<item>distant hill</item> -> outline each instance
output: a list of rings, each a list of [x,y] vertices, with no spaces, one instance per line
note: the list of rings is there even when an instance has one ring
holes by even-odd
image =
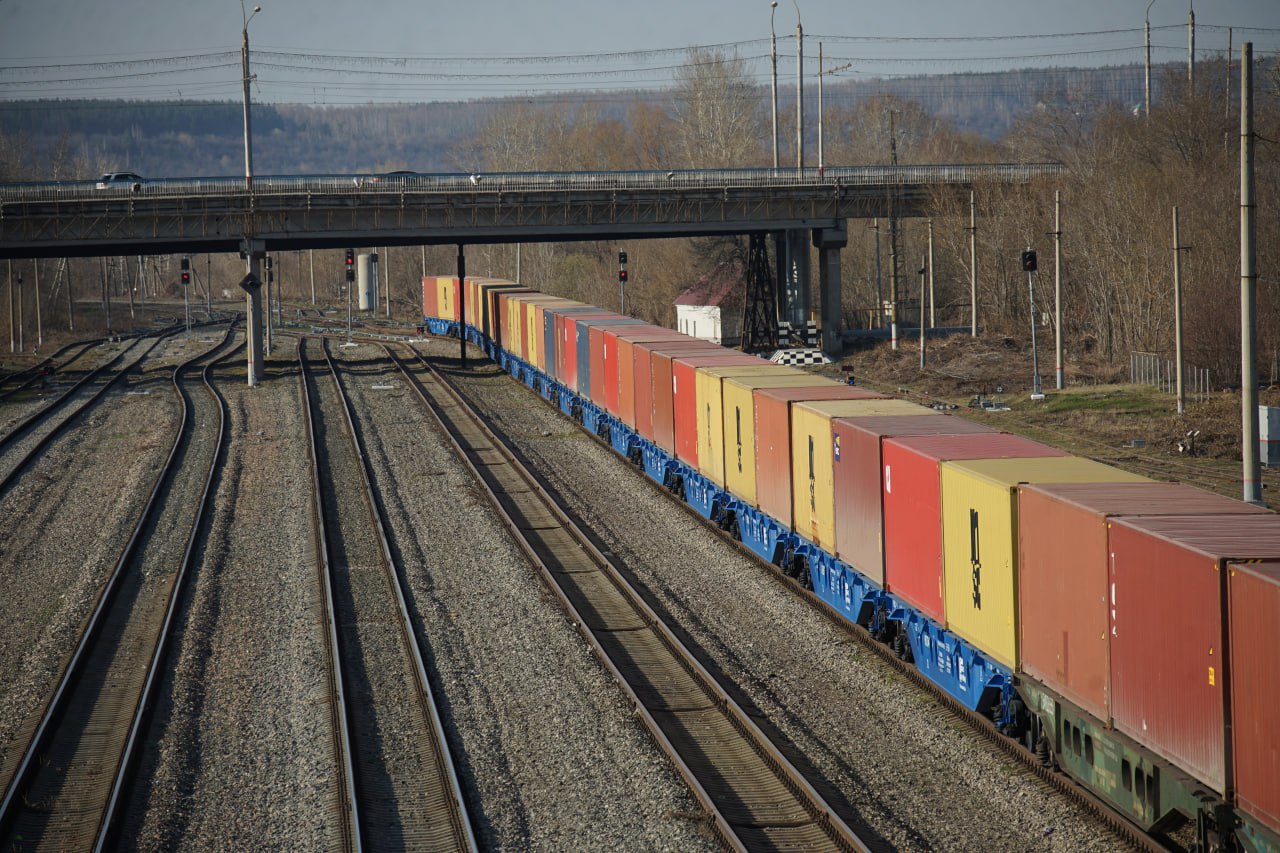
[[[0,121],[11,150],[5,180],[51,177],[55,152],[64,152],[60,177],[91,177],[108,170],[132,170],[149,177],[241,174],[243,170],[242,106],[237,102],[182,102],[57,100],[0,102]],[[481,101],[347,107],[261,104],[253,106],[254,168],[257,174],[319,174],[410,169],[418,171],[458,171],[477,165],[456,161],[459,143],[475,136],[504,99]],[[824,95],[827,108],[854,106],[862,99],[888,94],[919,102],[925,110],[967,131],[996,140],[1020,117],[1042,104],[1117,102],[1133,108],[1142,102],[1142,70],[1137,66],[1087,69],[1041,69],[983,74],[964,74],[827,82]],[[624,120],[627,97],[663,104],[671,96],[660,91],[617,94],[601,112],[607,117]],[[520,101],[574,103],[575,95],[562,93]],[[806,108],[816,114],[816,86],[806,88]],[[780,112],[787,103],[787,86],[780,86]]]

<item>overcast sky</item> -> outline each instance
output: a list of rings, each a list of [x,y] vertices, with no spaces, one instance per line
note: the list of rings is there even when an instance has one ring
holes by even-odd
[[[665,86],[690,45],[724,45],[749,61],[748,70],[761,82],[768,81],[769,0],[560,0],[538,3],[516,0],[261,0],[262,9],[249,25],[257,99],[328,104],[469,99],[488,95]],[[825,68],[847,79],[1050,65],[1099,65],[1140,63],[1145,0],[901,0],[875,3],[846,0],[797,0],[805,34],[805,77],[816,74],[817,41],[823,41]],[[241,9],[237,0],[0,0],[0,98],[63,97],[239,98]],[[1236,57],[1245,38],[1254,41],[1256,57],[1274,56],[1280,49],[1280,0],[1201,0],[1196,11],[1198,61],[1222,56],[1232,26]],[[1154,61],[1186,62],[1188,8],[1185,2],[1155,0],[1150,9]],[[796,2],[787,0],[776,9],[780,78],[794,81]]]

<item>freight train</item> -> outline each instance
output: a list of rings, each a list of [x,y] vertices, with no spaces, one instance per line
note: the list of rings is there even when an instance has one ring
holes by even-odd
[[[985,425],[728,349],[625,316],[498,279],[423,278],[424,322],[435,335],[464,335],[500,365],[752,551],[802,582],[847,619],[868,629],[943,690],[1067,773],[1148,832],[1157,833],[1193,820],[1200,849],[1280,850],[1280,515],[1181,484],[1154,481]]]

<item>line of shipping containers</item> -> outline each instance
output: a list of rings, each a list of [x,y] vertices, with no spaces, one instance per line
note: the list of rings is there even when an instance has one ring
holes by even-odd
[[[670,454],[675,455],[675,413],[674,362],[676,358],[698,356],[715,360],[725,357],[728,351],[718,345],[697,339],[688,350],[674,351],[665,348],[650,350],[650,372],[652,415],[652,427],[655,443]]]
[[[577,378],[577,354],[575,328],[570,321],[570,317],[594,317],[607,316],[609,312],[605,312],[595,306],[555,309],[557,376],[559,381],[572,390],[576,390]]]
[[[551,338],[554,357],[554,367],[553,374],[557,381],[567,385],[566,361],[568,354],[565,344],[566,334],[564,319],[566,315],[574,313],[600,313],[598,308],[583,303],[572,305],[557,306],[546,312],[546,318],[551,322],[554,331]]]
[[[458,281],[457,277],[439,276],[436,278],[437,290],[437,309],[439,317],[445,320],[458,321],[457,301]]]
[[[479,290],[481,313],[480,319],[483,333],[501,347],[500,328],[498,321],[498,313],[497,294],[502,293],[534,292],[517,284],[493,282],[482,285]]]
[[[436,276],[424,276],[422,279],[422,290],[423,312],[424,318],[439,318],[438,309],[438,300]]]
[[[530,343],[531,363],[540,370],[544,370],[545,358],[545,341],[542,332],[542,312],[547,304],[556,298],[534,291],[530,300],[526,303],[524,312],[526,327],[525,331],[526,339]]]
[[[536,366],[541,343],[536,324],[536,306],[543,298],[542,294],[531,291],[518,295],[518,312],[512,318],[513,325],[518,328],[521,341],[521,357],[528,363]]]
[[[638,425],[641,415],[637,407],[637,399],[642,398],[647,404],[651,396],[647,387],[640,389],[636,381],[640,375],[639,362],[642,356],[647,357],[642,349],[637,349],[638,344],[682,342],[691,340],[687,335],[662,327],[655,327],[651,333],[638,331],[634,334],[617,333],[618,382],[617,415],[630,427],[638,431]],[[651,406],[642,417],[645,422],[651,425]],[[647,384],[647,367],[643,378]]]
[[[823,386],[792,388],[761,387],[753,391],[755,446],[755,487],[758,509],[794,530],[791,450],[792,446],[793,407],[804,402],[846,400],[889,400],[887,396],[865,388],[836,384],[831,387]]]
[[[1231,688],[1228,670],[1227,563],[1280,559],[1280,516],[1267,514],[1114,518],[1109,521],[1112,715],[1115,728],[1183,769],[1230,801],[1231,750],[1225,705]],[[1271,653],[1275,651],[1274,626],[1270,633]]]
[[[577,385],[579,393],[589,398],[600,407],[604,407],[603,361],[603,329],[611,327],[633,327],[643,325],[643,321],[638,319],[618,314],[603,318],[583,318],[575,320],[578,352],[578,368]]]
[[[1109,624],[1109,572],[1108,519],[1115,516],[1222,515],[1267,512],[1235,500],[1175,482],[1019,485],[1018,493],[1018,585],[1020,621],[1020,666],[1023,671],[1107,725],[1112,722],[1108,642]]]
[[[769,378],[794,384],[802,382],[811,375],[795,367],[763,361],[757,365],[734,365],[703,367],[696,370],[696,430],[698,471],[720,487],[725,487],[726,424],[724,398],[724,380],[732,378],[754,379]],[[741,420],[744,414],[749,423],[752,412],[749,404],[745,411],[739,413],[734,432],[734,467],[741,466],[743,428]],[[748,441],[755,435],[748,424],[745,431]]]
[[[798,376],[728,376],[721,382],[725,463],[723,485],[732,493],[753,507],[757,505],[756,471],[757,463],[756,409],[753,392],[757,389],[784,389],[822,393],[839,393],[847,396],[848,387],[822,376],[800,371]]]
[[[660,393],[660,398],[665,400],[666,417],[670,419],[670,387],[669,360],[672,355],[703,353],[710,351],[707,342],[685,336],[681,338],[651,342],[636,342],[632,347],[634,380],[633,384],[635,429],[644,438],[656,444],[654,423],[655,409],[655,387],[659,392],[665,391],[665,397]],[[666,353],[667,375],[661,386],[655,386],[653,372],[655,353]]]
[[[944,604],[947,627],[1014,671],[1018,667],[1016,486],[1025,483],[1115,482],[1146,481],[1144,477],[1086,459],[1069,456],[944,461],[940,466],[942,513]]]
[[[756,356],[722,348],[719,355],[682,357],[672,361],[673,438],[677,457],[696,470],[699,464],[698,371],[705,367],[754,367],[771,366],[770,362]]]
[[[579,383],[583,390],[597,406],[608,411],[608,372],[606,361],[614,362],[613,382],[614,381],[613,395],[616,401],[616,359],[609,358],[610,349],[616,352],[616,343],[611,343],[608,333],[612,330],[636,328],[647,326],[644,321],[634,318],[626,318],[616,323],[598,323],[594,321],[586,321],[589,358],[586,380],[580,374]]]
[[[876,416],[888,415],[919,416],[937,414],[929,408],[898,399],[865,399],[821,401],[797,403],[791,410],[791,426],[792,444],[790,457],[793,489],[792,511],[794,531],[829,553],[835,553],[834,467],[836,459],[842,456],[842,448],[838,445],[833,429],[833,420],[843,417]]]
[[[634,378],[630,364],[631,351],[629,347],[623,352],[624,342],[668,339],[680,333],[657,326],[645,324],[633,327],[605,327],[602,332],[603,340],[602,348],[605,389],[605,407],[608,412],[626,422],[621,401],[622,388],[626,387],[629,403],[626,411],[631,412],[631,425],[635,421],[632,409],[634,399],[633,384]]]
[[[1277,631],[1280,624],[1280,563],[1265,562],[1254,564],[1232,564],[1229,570],[1230,667],[1232,706],[1232,738],[1236,798],[1241,808],[1280,836],[1280,734],[1280,657],[1277,653]]]
[[[535,302],[534,313],[535,332],[539,335],[538,351],[540,355],[539,368],[547,376],[555,378],[554,309],[560,307],[581,307],[582,303],[560,297],[547,295]]]
[[[902,435],[884,440],[882,450],[883,473],[882,480],[885,546],[885,588],[907,601],[942,626],[946,624],[943,565],[941,469],[942,462],[983,459],[1044,458],[1069,456],[1066,452],[1021,436],[992,431],[960,435]]]
[[[883,439],[894,436],[933,435],[966,435],[996,432],[988,426],[955,416],[934,413],[930,410],[926,413],[835,419],[832,424],[833,442],[838,451],[834,456],[833,481],[835,522],[834,545],[836,555],[883,589],[885,584],[883,493],[887,490],[887,465],[882,458]]]
[[[575,392],[582,393],[582,380],[584,372],[589,371],[589,337],[587,327],[582,324],[584,320],[608,319],[624,320],[629,319],[623,315],[597,308],[593,313],[570,314],[565,317],[564,322],[566,357],[565,356],[567,379],[566,384]]]

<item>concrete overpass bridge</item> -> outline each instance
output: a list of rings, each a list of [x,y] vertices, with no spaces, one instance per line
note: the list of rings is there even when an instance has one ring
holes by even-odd
[[[818,248],[825,345],[834,346],[839,330],[839,251],[846,243],[847,219],[923,215],[938,194],[969,192],[975,185],[1020,184],[1061,172],[1058,164],[1002,164],[550,173],[406,174],[323,176],[256,176],[252,178],[184,178],[122,182],[101,188],[94,181],[0,184],[0,259],[192,253],[241,252],[256,279],[258,258],[271,251],[360,246],[457,245],[703,236],[768,232],[776,237],[782,318],[801,323],[809,314],[809,245]]]

